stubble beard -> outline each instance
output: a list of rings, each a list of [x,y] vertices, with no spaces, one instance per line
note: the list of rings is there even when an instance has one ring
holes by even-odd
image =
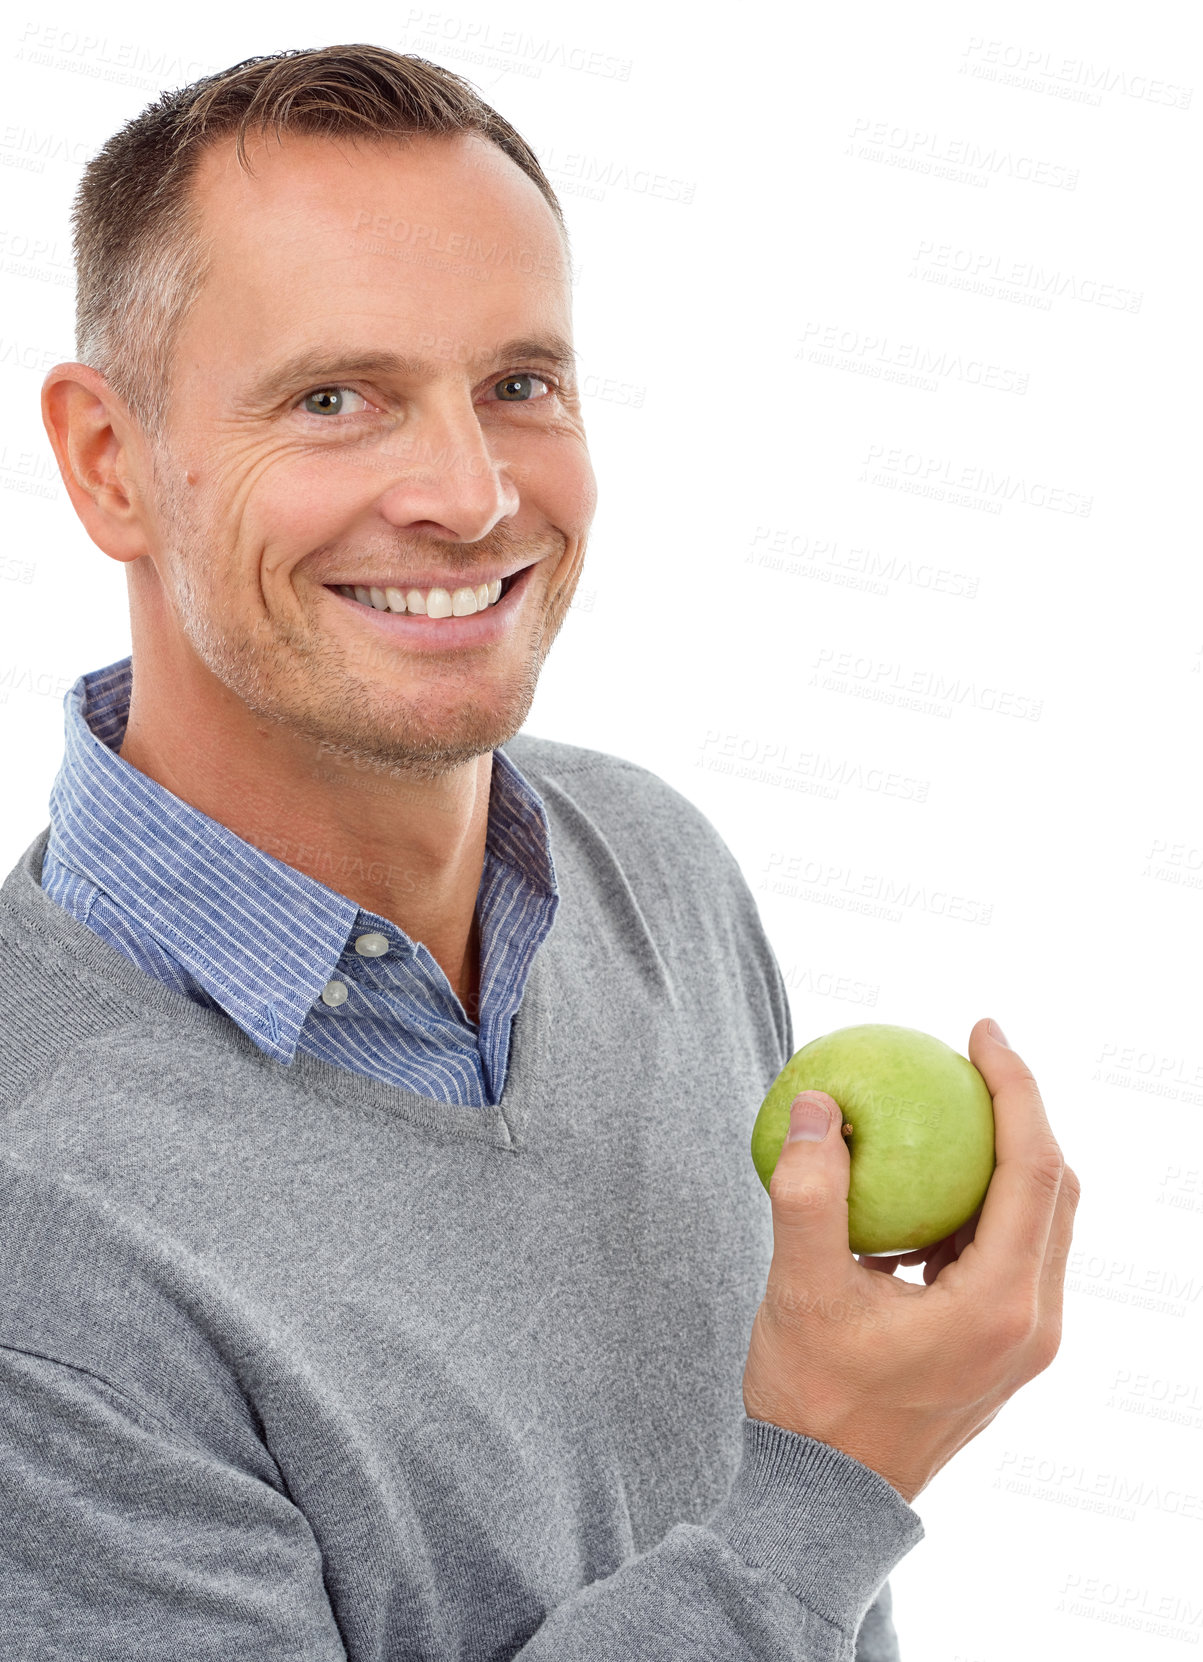
[[[171,550],[169,561],[173,597],[168,600],[193,651],[215,677],[254,714],[315,745],[315,756],[341,756],[366,766],[420,780],[439,779],[510,740],[527,720],[545,659],[565,619],[580,573],[580,557],[568,583],[552,598],[517,669],[503,684],[487,677],[488,696],[478,703],[472,689],[487,682],[483,673],[474,674],[470,653],[459,662],[410,658],[415,683],[428,677],[430,687],[386,702],[372,668],[379,663],[383,678],[405,660],[404,647],[374,649],[365,641],[363,654],[354,654],[317,613],[338,603],[320,599],[309,613],[313,623],[299,627],[291,615],[259,615],[248,630],[236,609],[223,609],[220,586],[207,586],[197,575],[215,569],[212,554],[220,538],[195,519],[171,468],[160,473],[157,507]],[[513,563],[513,556],[556,560],[557,555],[530,549],[502,523],[488,539],[487,556]],[[448,700],[445,689],[461,679],[461,694]],[[482,661],[497,648],[480,652]]]

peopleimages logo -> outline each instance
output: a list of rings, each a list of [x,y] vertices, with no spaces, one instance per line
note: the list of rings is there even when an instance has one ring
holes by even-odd
[[[999,1462],[994,1487],[1032,1499],[1116,1517],[1129,1522],[1136,1521],[1136,1508],[1149,1509],[1197,1523],[1203,1521],[1203,1496],[1178,1486],[1112,1472],[1094,1470],[1083,1465],[1033,1453],[1006,1450]]]
[[[53,453],[44,453],[40,450],[12,451],[6,444],[0,444],[0,487],[49,501],[64,498],[66,493],[61,481],[61,475]]]
[[[908,668],[896,660],[880,659],[823,646],[813,662],[809,686],[849,694],[948,719],[955,708],[966,705],[979,711],[1036,722],[1043,712],[1043,701],[1006,689],[956,677],[948,678],[939,670]]]
[[[787,528],[758,525],[750,539],[749,551],[742,556],[743,562],[764,569],[805,576],[886,595],[893,581],[930,593],[972,600],[978,596],[979,577],[939,565],[929,560],[884,553],[858,544],[843,544],[837,538],[799,533]]]
[[[0,335],[0,369],[19,368],[45,375],[56,363],[67,360],[72,356],[72,352],[65,350],[55,350],[22,342]]]
[[[443,226],[411,221],[361,207],[351,221],[351,230],[372,240],[368,252],[414,252],[446,256],[469,267],[475,266],[508,274],[519,272],[560,281],[564,275],[563,260],[550,249],[530,249],[492,239],[486,242],[469,231],[449,231]]]
[[[0,227],[0,268],[6,275],[31,278],[61,286],[73,284],[75,276],[73,259],[69,248],[50,239]]]
[[[16,124],[11,124],[0,131],[0,165],[34,173],[44,173],[48,161],[81,168],[96,154],[97,147],[61,134]]]
[[[1099,1298],[1156,1314],[1182,1318],[1203,1292],[1203,1282],[1178,1270],[1113,1259],[1081,1249],[1073,1249],[1067,1264],[1066,1292],[1081,1296]]]
[[[875,765],[866,766],[861,761],[804,749],[788,740],[770,741],[736,732],[708,729],[695,764],[712,771],[793,789],[814,788],[814,793],[834,799],[841,787],[848,786],[874,794],[923,805],[927,799],[931,781]]]
[[[1122,1412],[1159,1420],[1203,1432],[1203,1385],[1198,1381],[1172,1379],[1124,1368],[1115,1370],[1104,1406]]]
[[[984,145],[968,137],[953,137],[923,128],[858,116],[852,128],[845,154],[857,160],[872,161],[983,188],[998,176],[1038,186],[1072,191],[1077,189],[1079,171],[1060,163],[994,145]]]
[[[909,277],[968,292],[1048,311],[1055,300],[1065,299],[1105,309],[1136,313],[1142,308],[1143,292],[1106,280],[990,251],[921,239],[914,255]]]
[[[1022,395],[1028,390],[1029,372],[988,362],[947,348],[892,339],[885,334],[832,324],[807,322],[795,356],[818,367],[832,367],[921,390],[938,391],[943,383],[956,382],[983,389]]]
[[[1019,501],[1023,506],[1088,518],[1094,500],[1041,480],[1030,480],[1022,475],[995,472],[993,468],[975,463],[959,463],[948,457],[929,455],[871,442],[858,477],[859,482],[912,491],[939,500],[972,499],[989,506],[993,512],[1001,512],[1003,505]]]
[[[901,922],[908,911],[984,926],[991,923],[993,904],[880,872],[858,872],[854,867],[833,861],[780,851],[769,852],[756,887],[765,892],[863,914],[892,923]]]
[[[1203,1105],[1203,1061],[1175,1053],[1105,1041],[1096,1057],[1091,1082],[1114,1086],[1172,1101],[1179,1101],[1198,1107]]]
[[[545,67],[555,67],[621,81],[628,81],[633,61],[581,44],[530,35],[516,28],[495,29],[490,21],[463,17],[441,10],[410,6],[402,21],[403,28],[434,43],[452,55],[480,62],[511,60],[507,67],[536,78]]]
[[[15,56],[18,61],[111,83],[160,92],[165,87],[181,86],[218,71],[221,66],[179,56],[143,41],[120,40],[101,33],[30,20],[23,26]]]
[[[76,679],[73,675],[58,675],[26,665],[9,664],[0,664],[0,702],[7,702],[11,693],[15,692],[53,698],[61,701]]]
[[[799,965],[790,965],[782,968],[783,983],[789,991],[830,998],[868,1006],[876,1006],[880,993],[880,985],[855,979],[851,976]]]
[[[1066,1574],[1055,1611],[1198,1646],[1203,1625],[1203,1601],[1196,1595],[1190,1598],[1174,1593],[1161,1593],[1119,1578],[1113,1579],[1095,1574],[1083,1575],[1073,1572]]]
[[[1190,108],[1194,89],[1168,80],[1060,54],[1023,44],[973,35],[964,49],[959,73],[1046,93],[1075,102],[1098,105],[1103,94],[1115,94],[1151,104],[1185,110]]]

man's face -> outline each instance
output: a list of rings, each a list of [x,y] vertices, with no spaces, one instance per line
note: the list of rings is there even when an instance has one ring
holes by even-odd
[[[571,367],[548,355],[571,338],[571,282],[555,217],[532,181],[487,140],[463,136],[363,145],[296,136],[250,150],[253,176],[237,167],[231,141],[205,152],[195,186],[213,266],[175,341],[167,431],[155,463],[153,565],[166,601],[152,612],[155,629],[170,628],[244,706],[297,734],[432,777],[504,743],[526,720],[542,663],[563,621],[579,577],[597,496]],[[341,596],[332,585],[467,588],[527,568],[496,605],[475,616],[383,615]]]

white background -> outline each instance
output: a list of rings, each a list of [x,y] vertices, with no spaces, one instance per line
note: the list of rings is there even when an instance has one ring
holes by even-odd
[[[563,201],[576,258],[575,323],[600,505],[575,606],[547,664],[527,730],[637,759],[703,808],[741,861],[791,989],[797,1043],[862,1020],[914,1025],[965,1051],[972,1022],[992,1013],[1037,1075],[1056,1131],[1083,1184],[1060,1355],[918,1498],[927,1536],[892,1576],[903,1655],[913,1662],[1009,1662],[1015,1657],[1193,1655],[1202,1635],[1203,1447],[1200,937],[1203,857],[1198,735],[1203,704],[1203,592],[1195,518],[1198,438],[1198,65],[1189,6],[996,5],[782,9],[533,4],[441,11],[369,3],[261,5],[233,22],[200,7],[185,25],[146,5],[20,9],[3,36],[0,469],[6,524],[0,559],[0,706],[5,766],[0,865],[6,872],[43,825],[62,746],[62,695],[77,677],[130,651],[124,574],[86,539],[62,490],[37,407],[44,371],[74,353],[68,210],[83,162],[160,91],[256,53],[362,39],[417,53],[463,73],[533,144]]]

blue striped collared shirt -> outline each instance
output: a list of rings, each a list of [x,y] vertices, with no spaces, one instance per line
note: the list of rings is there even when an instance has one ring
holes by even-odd
[[[536,952],[550,931],[559,902],[546,813],[540,797],[501,749],[494,749],[485,856],[477,902],[481,939],[480,1023],[470,1021],[437,960],[396,925],[237,836],[119,757],[129,712],[132,658],[80,676],[65,698],[65,756],[50,796],[50,830],[41,883],[50,897],[150,975],[198,1003],[226,1012],[265,1053],[287,1065],[298,1048],[338,1066],[456,1105],[496,1105],[503,1093],[511,1029]],[[326,1003],[321,995],[333,981],[347,987],[343,1003]]]

